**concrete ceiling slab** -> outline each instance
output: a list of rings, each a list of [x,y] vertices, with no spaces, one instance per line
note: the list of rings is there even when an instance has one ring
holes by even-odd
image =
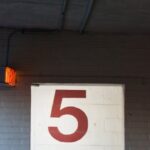
[[[116,33],[146,33],[150,32],[150,0],[141,0],[143,1],[135,0],[105,0],[101,1],[99,0],[95,0],[95,3],[91,12],[91,14],[86,27],[85,26],[85,31],[97,32]],[[60,28],[61,15],[62,15],[63,0],[0,0],[0,27],[8,27],[23,28],[58,29]],[[65,16],[64,26],[64,30],[80,31],[81,23],[84,18],[84,16],[87,11],[87,0],[69,0],[69,2],[64,18]]]

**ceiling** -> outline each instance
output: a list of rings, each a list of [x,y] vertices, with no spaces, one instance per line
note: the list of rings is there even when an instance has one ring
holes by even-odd
[[[0,0],[0,27],[31,28],[41,29],[58,30],[68,30],[84,32],[88,32],[113,33],[150,33],[150,0]]]

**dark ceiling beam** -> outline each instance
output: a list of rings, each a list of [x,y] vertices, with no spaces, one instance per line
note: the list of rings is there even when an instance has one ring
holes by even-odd
[[[93,8],[95,0],[88,0],[87,5],[87,7],[83,18],[81,24],[80,29],[80,33],[84,33],[86,27],[88,23],[90,17],[93,10]]]
[[[63,30],[65,21],[65,18],[68,6],[69,0],[63,0],[62,6],[61,19],[60,26],[60,30]]]

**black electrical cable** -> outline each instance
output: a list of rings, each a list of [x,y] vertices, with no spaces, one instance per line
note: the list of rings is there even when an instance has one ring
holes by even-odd
[[[15,30],[11,32],[8,36],[7,44],[6,55],[6,60],[5,58],[6,62],[5,65],[8,66],[9,65],[9,61],[10,47],[10,43],[12,38],[18,31],[19,30]]]
[[[55,29],[51,30],[43,29],[38,29],[34,28],[36,29],[16,29],[9,34],[8,37],[7,43],[6,56],[5,61],[6,59],[5,66],[9,66],[9,62],[10,50],[10,43],[12,39],[12,38],[16,33],[21,32],[23,33],[27,31],[32,32],[45,32],[49,31],[54,32],[59,31]]]

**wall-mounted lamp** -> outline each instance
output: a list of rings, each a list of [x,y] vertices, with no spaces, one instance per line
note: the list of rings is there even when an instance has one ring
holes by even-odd
[[[11,87],[16,85],[16,72],[13,68],[9,67],[4,67],[0,68],[0,83],[6,85],[11,86]]]
[[[16,30],[12,32],[11,32],[8,37],[7,45],[6,54],[6,58],[5,67],[0,67],[0,85],[5,86],[5,85],[11,87],[12,87],[16,85],[16,71],[11,67],[9,67],[9,61],[10,47],[10,43],[11,39],[13,36],[14,35],[19,31]]]

